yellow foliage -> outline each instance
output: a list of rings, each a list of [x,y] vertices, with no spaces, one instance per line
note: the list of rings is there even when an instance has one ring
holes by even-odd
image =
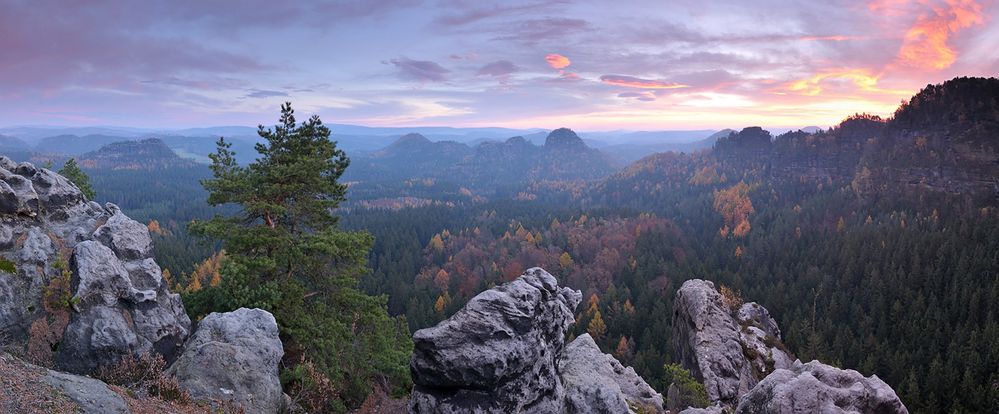
[[[435,252],[439,252],[443,251],[444,245],[443,240],[440,234],[435,234],[431,240],[428,247]]]
[[[559,262],[560,266],[564,269],[567,269],[573,266],[574,262],[572,258],[569,254],[568,252],[563,252],[561,256],[559,258]]]
[[[596,340],[602,339],[606,333],[607,328],[602,318],[601,313],[597,310],[589,324],[587,328],[587,332]]]
[[[148,231],[151,233],[159,235],[164,235],[165,231],[161,228],[160,223],[156,220],[155,219],[150,221],[147,225]]]
[[[750,190],[749,186],[742,182],[739,183],[727,189],[719,190],[714,193],[714,209],[723,216],[725,226],[720,232],[724,238],[728,233],[726,227],[732,226],[732,234],[735,237],[742,237],[749,233],[750,227],[748,216],[754,212],[754,208],[748,194]]]
[[[191,281],[186,289],[189,293],[193,292],[197,292],[201,290],[202,289],[202,285],[200,279],[200,278],[193,274],[192,275]]]
[[[191,284],[194,284],[194,281],[197,280],[197,289],[200,290],[204,279],[205,280],[209,281],[209,285],[213,287],[218,285],[221,281],[221,264],[225,257],[225,251],[223,250],[216,253],[198,265],[192,273],[191,276]]]
[[[630,299],[627,299],[624,304],[623,307],[625,313],[630,314],[634,314],[635,310],[635,309],[634,305],[630,302]]]

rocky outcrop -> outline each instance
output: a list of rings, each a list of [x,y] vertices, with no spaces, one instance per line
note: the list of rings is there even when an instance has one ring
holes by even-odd
[[[411,369],[415,385],[410,404],[410,413],[595,413],[664,412],[663,398],[629,367],[625,367],[612,356],[602,353],[592,338],[586,333],[565,346],[565,334],[574,322],[573,312],[581,299],[581,292],[558,286],[555,277],[540,268],[531,268],[516,280],[476,295],[462,310],[438,325],[415,333]]]
[[[891,387],[875,376],[865,377],[854,370],[842,370],[814,361],[804,364],[792,358],[781,343],[779,326],[765,308],[755,303],[746,303],[733,310],[726,304],[712,282],[694,279],[686,281],[678,291],[674,307],[674,350],[684,366],[703,382],[709,398],[715,405],[705,409],[685,409],[680,414],[697,414],[729,412],[733,409],[738,413],[810,413],[821,412],[904,413],[908,412]]]
[[[721,295],[710,281],[695,279],[686,281],[679,290],[674,305],[673,328],[674,346],[677,356],[684,367],[692,372],[697,379],[703,381],[710,401],[728,406],[734,406],[740,397],[747,392],[768,374],[779,368],[788,368],[792,359],[782,348],[779,329],[764,307],[754,303],[747,303],[734,311],[723,302]]]
[[[583,334],[567,346],[560,359],[560,372],[566,392],[564,409],[566,413],[593,413],[664,412],[663,397],[650,386],[630,367],[625,367],[612,356],[602,353],[589,334]]]
[[[872,413],[887,414],[908,412],[893,389],[875,375],[865,377],[857,371],[840,369],[814,361],[804,364],[796,360],[793,365],[787,369],[779,369],[768,376],[740,400],[736,413],[742,414],[761,413],[784,413],[788,414],[823,413]]]
[[[197,399],[232,401],[251,413],[277,413],[283,408],[284,400],[279,375],[278,365],[284,353],[275,318],[268,311],[242,308],[232,312],[209,314],[198,324],[198,328],[185,346],[182,354],[168,370],[168,374],[176,377],[181,387]]]
[[[14,265],[15,274],[0,271],[0,333],[33,359],[51,362],[59,369],[76,373],[91,373],[100,366],[115,363],[124,355],[158,352],[169,361],[175,357],[190,331],[190,323],[179,297],[169,291],[152,256],[150,236],[145,226],[127,217],[113,204],[101,205],[86,200],[78,188],[65,178],[49,170],[26,163],[17,164],[5,157],[0,157],[0,257]]]
[[[531,268],[516,280],[483,292],[471,299],[463,309],[437,326],[417,331],[413,336],[414,348],[411,364],[414,386],[410,407],[411,412],[426,413],[452,413],[465,412],[498,413],[520,412],[559,413],[565,391],[556,366],[564,345],[566,332],[574,322],[573,311],[581,300],[581,292],[558,286],[555,278],[541,268]]]

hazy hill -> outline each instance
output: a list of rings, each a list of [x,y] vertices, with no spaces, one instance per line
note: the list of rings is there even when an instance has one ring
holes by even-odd
[[[345,175],[346,180],[365,182],[381,182],[417,179],[431,179],[489,191],[501,187],[515,187],[536,180],[590,180],[606,176],[614,171],[610,158],[600,151],[589,147],[571,130],[562,128],[547,134],[544,146],[536,146],[520,135],[501,142],[485,141],[473,148],[466,144],[452,141],[442,141],[434,142],[422,135],[413,133],[402,136],[390,145],[377,151],[352,157],[352,163]]]
[[[192,168],[198,165],[195,162],[181,158],[161,140],[153,138],[139,141],[127,141],[115,142],[104,146],[97,150],[83,154],[79,157],[78,162],[82,168],[91,169],[126,170],[156,170]]]

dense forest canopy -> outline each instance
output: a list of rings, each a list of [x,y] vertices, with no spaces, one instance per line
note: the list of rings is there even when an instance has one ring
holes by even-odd
[[[674,292],[685,280],[703,277],[767,308],[781,325],[788,350],[804,361],[814,359],[880,377],[894,388],[911,412],[990,412],[999,406],[999,115],[999,79],[959,78],[923,89],[887,119],[860,113],[827,130],[793,131],[774,137],[763,128],[747,128],[721,137],[710,151],[653,154],[612,173],[601,160],[599,174],[576,174],[580,166],[600,159],[563,131],[549,144],[539,148],[519,139],[489,144],[483,152],[409,137],[368,158],[341,154],[363,164],[337,212],[344,235],[370,232],[355,243],[370,271],[352,268],[360,294],[378,297],[368,310],[381,306],[412,331],[436,324],[462,307],[475,294],[519,275],[526,267],[543,266],[566,285],[584,292],[573,334],[589,333],[605,353],[611,353],[664,394],[674,376],[671,321]],[[157,261],[170,271],[175,289],[190,290],[193,280],[205,285],[247,280],[219,271],[216,241],[198,241],[187,233],[187,222],[237,212],[230,206],[210,207],[205,201],[223,187],[201,188],[197,181],[214,177],[207,167],[172,169],[168,180],[159,169],[122,170],[91,168],[80,162],[99,198],[120,204],[132,217],[149,223],[155,237]],[[403,145],[433,154],[438,147],[452,162],[446,170],[434,171],[396,151]],[[378,156],[408,165],[412,172],[376,181]],[[383,361],[379,374],[348,366],[344,372],[405,377],[404,361]],[[344,389],[345,409],[359,405],[371,385],[356,381]],[[577,164],[562,165],[560,157],[573,151]],[[227,255],[239,254],[239,244],[228,239]],[[320,364],[335,380],[349,375]],[[480,171],[472,166],[488,160],[495,168]],[[526,172],[500,167],[522,161]],[[302,381],[303,371],[297,371],[287,381]],[[490,180],[491,171],[504,179]]]

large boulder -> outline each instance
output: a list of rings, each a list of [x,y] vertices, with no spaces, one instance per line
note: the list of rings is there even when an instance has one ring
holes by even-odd
[[[14,352],[28,352],[33,360],[54,364],[56,368],[86,375],[103,365],[114,364],[124,356],[158,352],[171,362],[188,336],[191,324],[178,295],[169,291],[153,258],[151,240],[146,226],[129,218],[114,204],[101,205],[88,201],[76,185],[55,172],[26,163],[18,164],[0,155],[0,258],[14,265],[15,275],[0,271],[0,334],[14,344]]]
[[[558,372],[558,364],[567,331],[574,322],[573,311],[581,300],[581,292],[558,286],[552,275],[540,268],[532,268],[513,281],[483,292],[471,299],[464,308],[437,326],[417,331],[413,336],[414,348],[411,364],[414,387],[409,411],[419,413],[509,413],[516,412],[561,413],[565,391]]]
[[[589,334],[583,334],[566,347],[560,359],[560,372],[566,393],[564,411],[568,413],[598,413],[665,412],[663,397],[650,386],[630,367],[625,367],[612,356],[602,352]]]
[[[908,410],[900,400],[893,389],[876,376],[866,377],[854,370],[843,370],[815,361],[804,364],[797,360],[787,369],[779,369],[768,376],[743,397],[735,412],[742,414],[765,413],[803,414],[808,413],[850,413],[907,414]]]
[[[282,409],[284,402],[279,376],[279,363],[284,353],[275,318],[264,310],[242,308],[232,312],[208,314],[198,325],[197,329],[185,346],[182,354],[168,370],[168,374],[176,377],[181,387],[197,399],[233,401],[249,413],[277,413]]]
[[[735,406],[741,396],[748,392],[764,377],[776,369],[787,368],[792,360],[781,344],[779,329],[764,307],[754,303],[748,303],[737,309],[732,309],[726,304],[712,282],[695,279],[686,281],[678,291],[674,304],[673,327],[674,349],[682,365],[704,384],[709,400],[723,406]]]

